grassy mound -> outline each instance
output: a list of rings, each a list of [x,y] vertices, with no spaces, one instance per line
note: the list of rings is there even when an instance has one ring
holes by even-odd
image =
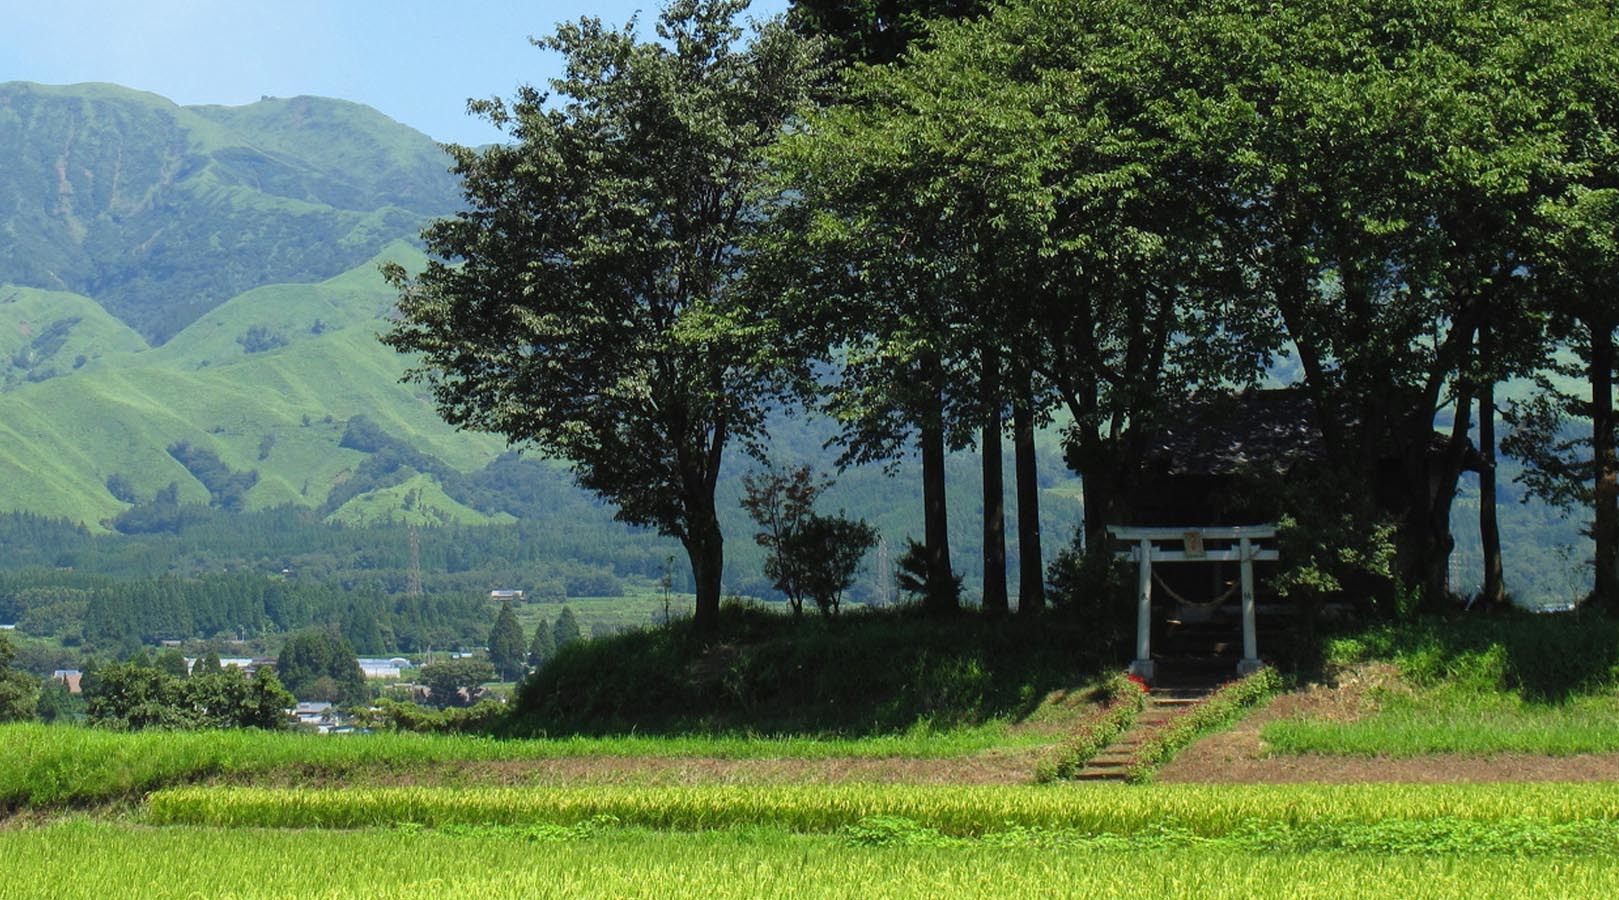
[[[1584,613],[1576,616],[1526,615],[1432,619],[1383,625],[1326,642],[1327,670],[1369,683],[1354,714],[1305,715],[1268,723],[1261,732],[1272,753],[1410,757],[1446,753],[1481,756],[1509,753],[1556,756],[1619,751],[1619,621],[1600,614]],[[1384,673],[1367,679],[1366,672]]]
[[[1082,626],[1051,618],[991,620],[968,614],[948,619],[928,618],[910,610],[855,611],[828,622],[812,617],[799,621],[755,607],[728,606],[716,638],[699,640],[686,621],[569,646],[520,686],[510,730],[519,735],[636,732],[745,731],[771,733],[864,735],[909,730],[918,726],[951,727],[998,719],[1021,720],[1033,712],[1048,692],[1084,684],[1104,668]]]

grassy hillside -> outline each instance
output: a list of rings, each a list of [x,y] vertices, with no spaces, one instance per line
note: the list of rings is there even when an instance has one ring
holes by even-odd
[[[289,504],[319,506],[368,454],[339,446],[349,418],[363,414],[407,444],[460,470],[479,469],[502,450],[502,442],[487,436],[456,434],[413,389],[398,382],[407,362],[374,339],[382,315],[391,305],[393,294],[381,280],[373,260],[355,270],[317,285],[275,285],[251,291],[219,307],[159,348],[144,350],[138,338],[81,298],[62,309],[86,314],[51,360],[74,354],[79,333],[104,347],[127,347],[114,364],[86,365],[36,383],[19,382],[0,397],[0,508],[27,510],[97,524],[130,506],[107,487],[114,475],[126,482],[136,499],[149,499],[173,481],[183,501],[209,502],[209,490],[167,451],[179,441],[208,450],[233,471],[259,473],[247,497],[247,509]],[[0,308],[9,335],[24,318],[28,304],[22,299]],[[408,245],[393,244],[382,256],[410,263],[420,259]],[[63,298],[12,288],[0,296]]]
[[[93,299],[74,294],[0,284],[0,391],[13,389],[20,384],[38,382],[94,365],[105,356],[143,351],[148,345],[138,334],[101,308]]]

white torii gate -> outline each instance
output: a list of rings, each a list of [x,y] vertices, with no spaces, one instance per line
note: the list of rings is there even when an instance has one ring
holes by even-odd
[[[1250,526],[1166,527],[1108,526],[1108,535],[1117,540],[1130,542],[1135,546],[1117,552],[1116,557],[1133,559],[1139,562],[1136,657],[1129,672],[1149,681],[1154,677],[1154,665],[1150,655],[1152,562],[1181,562],[1234,561],[1241,563],[1241,610],[1243,622],[1243,657],[1238,664],[1238,673],[1246,674],[1262,667],[1257,650],[1253,561],[1275,561],[1279,558],[1277,549],[1254,546],[1257,541],[1274,541],[1276,532],[1273,524]],[[1235,547],[1224,549],[1205,548],[1205,540],[1236,543]],[[1178,544],[1178,547],[1158,547],[1154,544]]]

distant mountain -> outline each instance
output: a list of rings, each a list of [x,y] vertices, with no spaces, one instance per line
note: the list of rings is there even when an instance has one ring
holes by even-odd
[[[369,260],[394,239],[414,239],[426,219],[453,211],[460,197],[443,151],[429,138],[362,105],[324,98],[267,99],[242,107],[182,107],[156,95],[100,83],[55,87],[13,81],[0,86],[0,236],[0,283],[85,295],[155,345],[163,343],[206,312],[252,288],[273,283],[312,282],[334,277]]]
[[[599,501],[576,489],[561,463],[512,459],[497,437],[457,432],[442,422],[420,387],[398,382],[409,363],[375,339],[397,299],[376,271],[383,259],[420,268],[416,237],[427,220],[454,212],[461,196],[444,152],[427,137],[357,104],[321,98],[270,99],[240,107],[181,107],[153,94],[100,84],[58,87],[9,82],[0,89],[0,282],[0,512],[23,511],[72,520],[98,531],[150,532],[179,527],[187,503],[234,511],[299,506],[334,524],[554,523],[558,537],[607,524]],[[896,480],[875,469],[850,472],[827,502],[878,523],[898,553],[905,535],[921,533],[915,469],[903,465]],[[731,548],[730,578],[759,580],[753,528],[736,504],[749,462],[737,455],[719,492]],[[977,468],[968,456],[951,460],[960,568],[976,571]],[[829,423],[782,420],[773,445],[779,459],[830,466]],[[1047,509],[1052,542],[1064,541],[1078,515],[1074,489],[1049,435],[1044,451],[1051,487]]]

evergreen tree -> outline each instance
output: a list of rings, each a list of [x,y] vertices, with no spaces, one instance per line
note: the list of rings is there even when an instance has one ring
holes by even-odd
[[[555,653],[556,647],[551,626],[543,617],[536,626],[533,638],[529,648],[527,662],[530,669],[536,670],[544,666]]]
[[[522,675],[525,661],[525,642],[522,629],[517,619],[510,599],[505,599],[488,637],[488,651],[490,660],[501,678],[507,680],[514,680]]]
[[[553,631],[553,641],[555,650],[559,651],[568,645],[581,639],[581,630],[574,615],[569,607],[564,606],[555,624]]]

